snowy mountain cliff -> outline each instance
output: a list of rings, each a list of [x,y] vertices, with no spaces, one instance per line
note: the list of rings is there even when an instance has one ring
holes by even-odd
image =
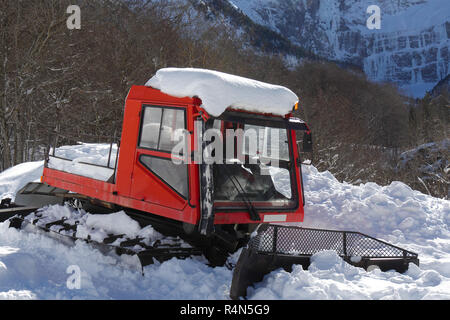
[[[249,17],[253,22],[265,26],[286,38],[296,45],[327,59],[354,64],[362,68],[371,80],[396,83],[409,94],[420,98],[449,73],[450,61],[449,51],[450,25],[450,15],[449,4],[447,0],[330,0],[227,0],[230,6]],[[371,14],[367,9],[372,5],[376,5],[380,8],[381,22],[380,29],[369,29],[366,24]],[[211,5],[221,1],[224,7],[223,0],[201,0],[202,3]]]

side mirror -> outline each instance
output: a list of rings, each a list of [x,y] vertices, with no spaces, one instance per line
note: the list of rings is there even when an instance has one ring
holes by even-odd
[[[305,130],[303,138],[303,147],[301,151],[304,152],[313,152],[312,135],[311,131],[307,132]]]

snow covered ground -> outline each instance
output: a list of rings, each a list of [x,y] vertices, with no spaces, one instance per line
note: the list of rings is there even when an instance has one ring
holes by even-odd
[[[419,253],[420,267],[412,265],[406,274],[375,270],[370,272],[348,265],[333,252],[326,251],[315,254],[310,270],[304,270],[298,265],[291,274],[281,270],[274,271],[261,282],[249,290],[249,299],[450,299],[450,201],[434,198],[412,190],[402,183],[396,182],[384,187],[369,183],[358,186],[338,182],[329,172],[318,172],[314,167],[305,166],[303,171],[307,203],[305,207],[305,221],[302,226],[360,231]],[[233,272],[224,267],[209,268],[202,257],[183,260],[173,259],[166,262],[145,267],[143,276],[139,270],[130,267],[129,261],[121,261],[104,255],[81,241],[70,247],[44,235],[7,228],[9,223],[0,223],[0,299],[227,299]],[[27,182],[39,179],[42,171],[42,162],[22,164],[0,173],[0,199],[13,195]],[[81,272],[79,289],[71,287],[74,269]],[[51,207],[47,210],[61,210],[66,215],[68,208]],[[238,253],[229,259],[236,261]]]

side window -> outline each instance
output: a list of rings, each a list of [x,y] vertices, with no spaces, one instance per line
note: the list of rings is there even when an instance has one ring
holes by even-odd
[[[179,134],[176,140],[176,132],[185,129],[185,114],[183,110],[169,109],[163,109],[162,124],[160,134],[159,144],[158,148],[159,150],[171,152],[173,148],[177,145],[181,136]]]
[[[181,136],[179,134],[177,140],[177,131],[185,129],[185,114],[184,110],[152,106],[144,106],[144,111],[139,146],[140,147],[152,149],[167,152],[171,152],[174,146],[176,146]]]
[[[139,159],[142,164],[148,169],[156,175],[173,189],[179,194],[187,200],[188,194],[188,184],[187,169],[186,165],[182,164],[175,164],[170,160],[172,159],[160,158],[145,155],[141,155]]]
[[[157,108],[145,107],[144,110],[144,120],[143,118],[141,133],[139,145],[141,147],[153,149],[158,149],[159,137],[160,127],[163,108]]]

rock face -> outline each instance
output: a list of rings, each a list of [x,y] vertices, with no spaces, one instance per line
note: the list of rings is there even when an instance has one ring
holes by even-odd
[[[282,34],[292,42],[328,59],[351,63],[362,67],[371,80],[397,83],[401,87],[409,94],[417,97],[421,96],[449,74],[450,64],[449,44],[450,40],[450,2],[446,0],[288,0],[228,0],[236,10],[240,10],[254,21]],[[368,29],[366,22],[374,12],[367,9],[374,4],[380,8],[380,29]]]
[[[436,97],[440,95],[448,95],[450,92],[450,74],[449,74],[436,85],[430,92],[432,97]]]

